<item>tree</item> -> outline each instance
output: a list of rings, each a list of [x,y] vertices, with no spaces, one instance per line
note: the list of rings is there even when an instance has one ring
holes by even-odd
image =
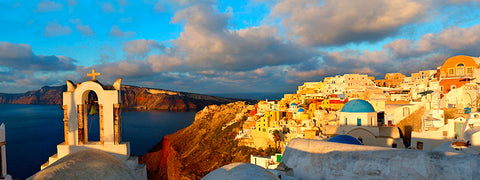
[[[274,130],[273,133],[275,144],[278,149],[279,145],[279,144],[282,138],[281,139],[280,131],[278,130]]]

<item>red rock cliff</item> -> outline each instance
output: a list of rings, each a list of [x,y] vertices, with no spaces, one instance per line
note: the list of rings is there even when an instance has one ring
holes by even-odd
[[[147,169],[148,179],[199,179],[214,170],[224,165],[234,162],[249,162],[250,154],[257,154],[262,153],[255,149],[242,146],[238,146],[238,142],[234,139],[239,129],[245,120],[248,114],[247,105],[243,102],[237,102],[219,106],[215,105],[208,106],[197,113],[193,124],[173,134],[166,136],[161,142],[156,145],[145,155],[140,158],[140,163],[147,164]],[[235,122],[229,126],[225,125]]]

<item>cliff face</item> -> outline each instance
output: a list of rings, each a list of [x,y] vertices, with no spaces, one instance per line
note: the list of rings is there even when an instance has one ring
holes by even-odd
[[[238,131],[246,119],[248,111],[245,102],[237,102],[219,106],[215,105],[208,106],[197,113],[193,124],[173,134],[165,136],[163,140],[152,148],[148,153],[140,158],[140,163],[147,164],[147,169],[148,179],[199,179],[214,170],[224,165],[234,162],[249,162],[250,154],[263,154],[255,149],[242,146],[238,146],[238,141],[234,140]],[[234,123],[229,126],[225,126],[230,123]]]
[[[225,98],[205,95],[190,93],[172,91],[160,89],[156,89],[139,87],[126,85],[122,85],[122,108],[137,110],[162,110],[177,111],[198,110],[208,105],[217,104],[224,104],[237,101],[237,99]],[[62,96],[63,92],[66,91],[66,85],[62,86],[51,87],[47,86],[43,87],[39,90],[29,92],[21,94],[8,94],[0,93],[0,104],[42,104],[59,105],[63,103]],[[255,104],[255,101],[250,102]]]
[[[194,110],[198,110],[208,105],[217,104],[224,104],[234,102],[238,99],[225,98],[191,93],[172,91],[160,89],[155,89],[132,86],[124,85],[122,88],[122,107],[125,108],[140,110],[168,110],[173,111]],[[250,103],[256,103],[254,101]]]
[[[0,104],[50,104],[48,105],[60,104],[63,102],[62,97],[62,92],[66,91],[66,84],[65,86],[61,86],[53,87],[45,86],[40,89],[41,90],[31,91],[21,94],[10,94],[0,93]]]

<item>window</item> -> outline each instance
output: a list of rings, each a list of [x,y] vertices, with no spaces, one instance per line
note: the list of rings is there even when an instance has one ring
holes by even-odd
[[[455,75],[455,69],[453,68],[448,68],[448,76],[452,76]]]
[[[456,70],[457,71],[456,74],[457,76],[461,76],[465,75],[465,68],[463,63],[461,63],[457,65]]]
[[[361,126],[361,118],[357,118],[357,126]]]
[[[416,149],[421,150],[423,150],[423,142],[419,141],[418,140],[416,147]]]
[[[453,89],[451,90],[456,89],[456,85],[452,85],[450,89]]]
[[[347,118],[345,118],[345,125],[347,125]]]
[[[473,67],[466,67],[466,68],[467,73],[466,71],[467,75],[469,75],[473,74]]]
[[[407,107],[404,107],[403,110],[403,116],[405,117],[411,114],[410,113],[409,111],[411,110]]]

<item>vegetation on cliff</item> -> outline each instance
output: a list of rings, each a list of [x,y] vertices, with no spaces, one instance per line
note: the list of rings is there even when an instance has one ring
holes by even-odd
[[[234,162],[249,162],[250,154],[259,155],[265,155],[264,151],[244,146],[238,146],[238,141],[234,139],[246,119],[248,113],[246,102],[237,102],[219,106],[215,105],[208,106],[197,113],[193,124],[173,134],[166,136],[161,142],[156,145],[145,155],[140,158],[140,163],[147,164],[148,179],[199,179],[214,170],[224,165]]]

